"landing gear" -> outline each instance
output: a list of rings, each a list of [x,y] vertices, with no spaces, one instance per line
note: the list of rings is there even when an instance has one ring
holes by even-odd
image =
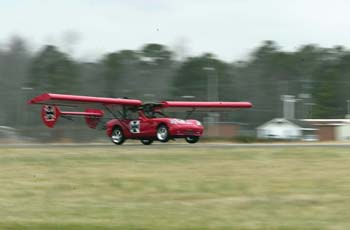
[[[156,133],[157,139],[161,142],[167,142],[169,139],[169,131],[167,126],[163,124],[162,124],[158,126],[157,131],[157,135]]]
[[[199,138],[199,136],[189,136],[185,138],[186,142],[191,143],[189,144],[193,144],[197,142],[198,142]]]
[[[118,126],[116,126],[113,130],[112,132],[111,139],[114,144],[119,145],[124,144],[122,143],[126,140],[125,139],[122,129]]]
[[[153,142],[153,140],[147,139],[142,139],[140,140],[142,144],[147,145],[151,145]]]

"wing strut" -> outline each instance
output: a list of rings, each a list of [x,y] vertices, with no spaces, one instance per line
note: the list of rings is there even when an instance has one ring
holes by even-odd
[[[118,119],[118,117],[108,106],[104,105],[103,106],[108,112],[112,114],[114,118]],[[118,111],[119,113],[121,112],[119,111]]]
[[[195,113],[196,108],[194,107],[193,106],[192,110],[188,111],[187,112],[185,119],[188,119],[193,113],[194,111]]]

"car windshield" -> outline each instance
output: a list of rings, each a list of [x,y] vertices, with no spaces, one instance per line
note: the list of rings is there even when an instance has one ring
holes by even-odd
[[[167,117],[165,114],[159,111],[150,111],[152,112],[145,113],[146,117],[151,118],[160,118]]]

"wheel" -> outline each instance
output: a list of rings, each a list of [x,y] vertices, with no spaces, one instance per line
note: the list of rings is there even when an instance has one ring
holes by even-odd
[[[111,139],[114,144],[119,145],[124,144],[122,143],[126,140],[125,139],[122,129],[118,126],[116,126],[113,130],[112,132]]]
[[[153,142],[153,140],[147,139],[142,139],[140,140],[142,144],[147,145],[151,145]]]
[[[169,131],[167,126],[162,124],[163,125],[159,125],[159,127],[157,129],[157,133],[156,135],[158,140],[162,142],[167,142],[169,139]]]
[[[193,144],[197,142],[198,142],[199,138],[198,136],[189,136],[184,139],[188,142],[188,143]]]

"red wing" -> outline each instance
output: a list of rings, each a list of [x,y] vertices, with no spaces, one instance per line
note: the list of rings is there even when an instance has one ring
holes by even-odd
[[[164,101],[160,104],[162,104],[161,108],[165,109],[169,111],[176,111],[174,112],[182,111],[202,111],[211,112],[211,111],[215,112],[235,109],[238,108],[251,108],[252,106],[253,105],[249,102],[208,102],[180,101]]]
[[[59,105],[76,106],[89,105],[93,104],[98,105],[116,105],[135,106],[139,106],[143,103],[139,100],[131,99],[113,98],[99,97],[83,96],[75,95],[57,94],[49,93],[45,93],[35,97],[29,101],[27,102],[30,104],[42,104]]]

